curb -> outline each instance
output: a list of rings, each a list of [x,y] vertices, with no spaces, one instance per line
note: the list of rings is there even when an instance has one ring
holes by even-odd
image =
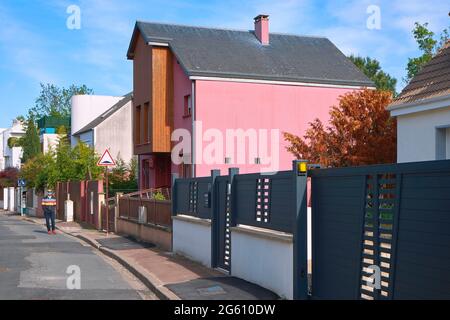
[[[113,251],[101,245],[96,241],[85,236],[81,234],[77,234],[66,231],[57,226],[56,225],[56,229],[65,234],[83,241],[104,254],[109,257],[115,260],[136,277],[161,300],[179,300],[181,299],[171,291],[160,284],[158,284],[158,280],[150,275],[144,270],[138,270],[143,268],[133,266],[128,262]],[[39,223],[32,219],[28,218],[24,218],[23,220],[37,224]]]
[[[137,269],[142,269],[132,265],[113,251],[105,247],[104,247],[94,240],[87,237],[81,234],[74,234],[70,233],[58,228],[62,232],[69,235],[81,240],[87,243],[107,256],[115,260],[136,277],[154,293],[161,300],[180,300],[180,298],[173,293],[168,289],[158,284],[158,280],[149,275],[145,275],[146,271]]]
[[[173,293],[162,285],[161,284],[157,284],[159,281],[151,276],[146,272],[139,267],[132,266],[131,264],[108,248],[100,247],[100,251],[111,258],[115,259],[118,262],[147,286],[150,290],[154,292],[159,299],[164,300],[180,300],[180,298]],[[147,273],[147,275],[143,274]]]

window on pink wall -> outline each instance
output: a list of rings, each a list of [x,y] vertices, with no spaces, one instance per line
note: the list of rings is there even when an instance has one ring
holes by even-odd
[[[192,106],[191,95],[187,95],[185,96],[184,97],[184,117],[190,117],[191,115]]]

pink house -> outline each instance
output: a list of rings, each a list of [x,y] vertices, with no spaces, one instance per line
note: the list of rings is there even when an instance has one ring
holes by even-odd
[[[372,82],[326,38],[269,33],[269,20],[267,15],[258,15],[254,21],[254,30],[243,31],[141,22],[136,23],[127,56],[133,61],[134,75],[134,152],[139,156],[140,188],[169,186],[171,173],[176,173],[184,177],[209,175],[211,169],[221,169],[223,175],[231,167],[239,167],[241,173],[289,170],[294,157],[285,150],[286,144],[281,133],[286,131],[302,136],[310,123],[316,118],[327,121],[330,107],[337,104],[338,97],[350,91],[373,86]]]

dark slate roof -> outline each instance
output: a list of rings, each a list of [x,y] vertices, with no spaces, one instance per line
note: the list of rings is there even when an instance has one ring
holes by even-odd
[[[450,39],[429,62],[423,66],[419,72],[413,78],[408,85],[404,88],[399,96],[390,104],[389,108],[394,108],[400,105],[412,103],[420,103],[425,100],[442,97],[450,95]]]
[[[133,95],[132,92],[125,95],[122,99],[100,115],[91,122],[81,129],[72,135],[78,135],[86,132],[92,130],[119,110],[132,100]]]
[[[129,59],[133,59],[133,49],[140,33],[146,42],[156,42],[168,44],[188,76],[200,76],[298,82],[344,85],[365,86],[374,87],[373,83],[327,38],[270,33],[270,45],[262,45],[255,35],[253,31],[242,31],[155,23],[137,22],[127,55]]]

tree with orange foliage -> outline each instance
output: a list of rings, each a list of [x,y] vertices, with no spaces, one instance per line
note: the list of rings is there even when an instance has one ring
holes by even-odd
[[[291,145],[286,149],[298,159],[305,159],[313,163],[318,163],[325,167],[340,167],[375,164],[390,163],[396,162],[396,120],[392,118],[386,108],[392,100],[392,94],[388,91],[384,91],[365,89],[360,91],[356,91],[340,96],[339,106],[333,106],[330,111],[330,119],[327,128],[318,118],[312,122],[303,139],[290,133],[284,132],[284,137]]]

